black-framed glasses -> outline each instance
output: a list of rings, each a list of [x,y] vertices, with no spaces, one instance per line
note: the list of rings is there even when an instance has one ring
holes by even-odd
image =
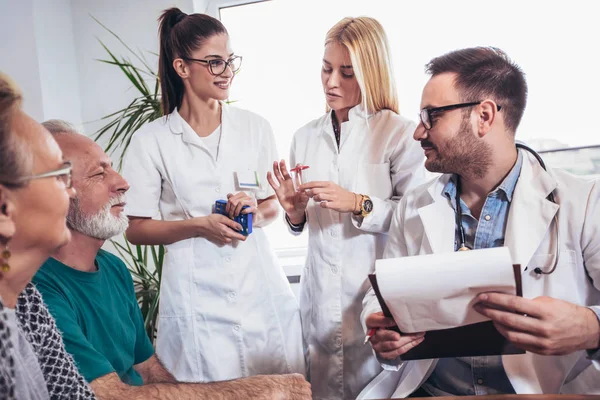
[[[210,60],[190,58],[183,58],[184,60],[189,61],[193,61],[203,63],[208,65],[210,73],[215,76],[221,75],[226,71],[227,67],[230,67],[233,73],[237,73],[241,67],[242,61],[242,56],[236,56],[238,55],[232,57],[228,60],[220,59],[210,59]]]
[[[22,177],[15,181],[18,183],[26,182],[31,180],[40,179],[51,177],[56,177],[61,179],[65,185],[66,188],[68,189],[72,188],[72,163],[66,160],[60,168],[55,170],[44,173]]]
[[[481,104],[483,101],[477,101],[473,102],[461,103],[439,107],[424,109],[420,110],[420,119],[423,125],[427,130],[431,129],[433,125],[433,121],[432,117],[433,115],[456,109],[470,107]],[[501,107],[500,105],[497,105],[497,110],[500,111]]]

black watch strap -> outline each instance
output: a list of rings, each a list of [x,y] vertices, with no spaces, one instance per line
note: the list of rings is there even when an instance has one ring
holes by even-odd
[[[285,219],[290,228],[293,232],[302,232],[304,228],[306,221],[306,214],[304,214],[304,219],[302,223],[300,224],[294,224],[290,221],[289,217],[286,212],[285,217]]]

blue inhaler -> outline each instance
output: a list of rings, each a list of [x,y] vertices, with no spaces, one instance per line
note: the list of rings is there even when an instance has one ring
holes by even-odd
[[[242,235],[247,236],[252,233],[252,213],[247,214],[240,214],[232,219],[242,226],[242,230],[239,231]],[[215,203],[215,213],[223,215],[229,217],[226,211],[227,200],[217,200]],[[246,205],[242,207],[242,210],[251,207]]]

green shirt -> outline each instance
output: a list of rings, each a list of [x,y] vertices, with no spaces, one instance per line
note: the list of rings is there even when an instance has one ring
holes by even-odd
[[[135,296],[132,278],[124,263],[117,257],[101,249],[95,258],[98,268],[97,272],[83,272],[69,267],[53,258],[47,260],[32,280],[36,285],[62,333],[66,349],[73,357],[82,375],[89,382],[115,371],[124,383],[131,385],[143,385],[143,378],[133,369],[134,365],[145,361],[154,354],[154,349],[145,331],[142,315]]]

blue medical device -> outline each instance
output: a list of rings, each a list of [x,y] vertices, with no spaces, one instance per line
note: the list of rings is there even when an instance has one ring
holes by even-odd
[[[239,231],[242,235],[247,236],[252,233],[252,213],[247,214],[241,214],[233,218],[234,221],[238,223],[242,226],[242,230]],[[215,210],[214,212],[228,217],[226,210],[227,200],[217,200],[215,203]],[[251,207],[246,205],[242,207],[242,210]]]

